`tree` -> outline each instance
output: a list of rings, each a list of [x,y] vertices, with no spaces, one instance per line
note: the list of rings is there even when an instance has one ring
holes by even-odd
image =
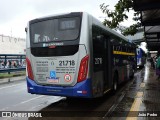
[[[122,34],[126,36],[127,35],[134,35],[138,30],[141,26],[140,19],[140,12],[134,12],[134,15],[133,20],[137,22],[136,23],[131,25],[132,26],[126,27],[124,27],[120,25],[121,21],[122,23],[123,21],[128,19],[127,11],[129,14],[130,10],[133,10],[133,0],[119,0],[117,4],[113,7],[115,7],[115,11],[114,9],[113,11],[108,9],[108,6],[110,5],[105,5],[105,3],[104,3],[100,5],[100,9],[101,9],[103,13],[107,15],[108,19],[105,18],[104,22],[103,23],[103,24],[108,26],[109,28],[113,29],[113,28],[117,30],[120,30]]]

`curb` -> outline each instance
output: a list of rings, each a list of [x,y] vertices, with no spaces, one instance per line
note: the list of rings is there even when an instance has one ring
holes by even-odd
[[[25,80],[25,77],[27,76],[20,76],[16,77],[4,78],[0,79],[0,84],[12,82],[23,80]]]

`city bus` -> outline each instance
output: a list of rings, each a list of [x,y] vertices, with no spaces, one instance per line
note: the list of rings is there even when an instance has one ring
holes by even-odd
[[[146,62],[146,55],[147,57],[146,53],[141,49],[143,48],[138,48],[136,49],[137,53],[137,68],[143,68]]]
[[[125,37],[112,30],[105,26],[99,21],[95,18],[89,14],[84,12],[72,12],[63,14],[44,17],[35,19],[28,22],[28,26],[26,28],[27,35],[26,54],[27,71],[26,78],[27,83],[28,93],[35,94],[49,95],[70,97],[93,98],[102,96],[106,93],[110,91],[117,91],[118,86],[123,82],[128,80],[134,76],[136,65],[136,46],[128,41]]]

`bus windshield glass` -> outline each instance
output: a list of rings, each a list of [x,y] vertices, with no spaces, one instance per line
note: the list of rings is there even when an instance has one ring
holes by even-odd
[[[30,31],[31,37],[31,39],[32,43],[50,42],[59,41],[76,40],[79,36],[80,30],[80,18],[79,17],[75,17],[71,18],[67,18],[51,19],[38,22],[32,23],[30,29],[31,27],[31,33]]]

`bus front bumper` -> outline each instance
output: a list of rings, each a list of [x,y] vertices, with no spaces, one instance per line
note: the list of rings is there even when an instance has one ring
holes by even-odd
[[[50,95],[59,96],[74,97],[79,97],[90,98],[92,97],[91,90],[91,79],[87,79],[82,82],[76,84],[75,86],[71,87],[64,87],[50,86],[38,85],[35,81],[30,79],[27,77],[26,77],[28,92],[28,93],[35,94]]]

